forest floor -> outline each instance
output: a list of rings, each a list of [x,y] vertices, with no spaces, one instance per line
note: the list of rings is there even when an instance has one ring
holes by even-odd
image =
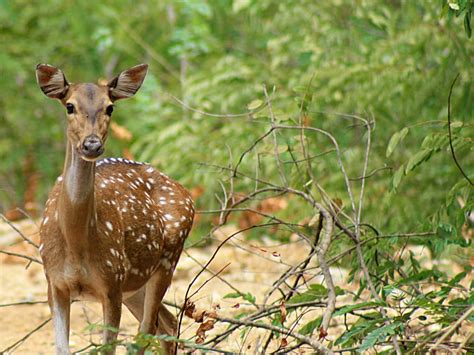
[[[192,299],[199,309],[218,309],[218,314],[227,317],[232,317],[252,306],[241,299],[224,298],[225,295],[235,291],[227,283],[244,292],[249,292],[256,297],[257,302],[262,300],[266,291],[271,288],[273,282],[290,265],[294,265],[307,255],[309,249],[304,243],[298,242],[282,245],[276,245],[269,242],[249,242],[239,235],[232,242],[223,247],[209,266],[209,270],[220,275],[213,278],[211,272],[204,272],[193,287],[193,290],[207,282]],[[43,301],[47,300],[46,283],[41,264],[33,263],[26,269],[27,260],[12,256],[0,255],[0,304],[34,301]],[[50,317],[50,312],[46,303],[0,307],[0,352],[16,342]],[[72,305],[71,316],[71,334],[70,345],[73,352],[82,349],[92,342],[100,343],[100,332],[96,329],[87,329],[88,325],[102,323],[101,305],[89,302],[77,302]],[[182,256],[175,273],[173,283],[166,296],[168,301],[181,305],[187,288],[193,277],[199,272],[215,250],[217,242],[204,248],[189,248]],[[36,331],[9,354],[50,354],[54,352],[54,339],[52,322],[48,322],[44,327]],[[2,222],[0,226],[0,243],[1,249],[15,252],[39,258],[37,249],[21,241],[17,232],[13,231],[11,227]],[[241,331],[237,331],[226,340],[225,348],[238,352],[249,352],[262,343],[258,331],[253,331],[251,336],[242,337]],[[138,323],[124,306],[121,324],[121,336],[131,338],[137,332]],[[340,268],[331,269],[336,285],[356,292],[358,285],[345,283],[348,271]],[[15,224],[23,233],[37,243],[38,242],[37,227],[34,222],[26,220]],[[185,317],[183,323],[183,337],[189,338],[195,333],[198,326],[192,319]],[[461,271],[461,267],[448,261],[440,262],[440,266],[454,274]],[[337,338],[338,328],[344,326],[333,320],[337,324],[330,328],[328,339],[333,340]],[[341,306],[350,302],[352,298],[338,296],[336,306]],[[236,230],[229,227],[216,236],[220,240]],[[206,334],[211,337],[228,326],[222,324]],[[322,314],[323,310],[319,307],[309,317]],[[465,329],[460,334],[461,339],[470,329]],[[126,353],[122,347],[117,353]],[[427,254],[423,249],[417,252]],[[311,282],[323,281],[317,278]],[[226,283],[218,278],[223,277]]]

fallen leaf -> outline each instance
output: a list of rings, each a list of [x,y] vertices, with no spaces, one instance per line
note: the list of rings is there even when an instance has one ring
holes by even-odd
[[[281,340],[280,347],[283,348],[287,346],[288,344],[288,342],[286,338],[282,338]]]

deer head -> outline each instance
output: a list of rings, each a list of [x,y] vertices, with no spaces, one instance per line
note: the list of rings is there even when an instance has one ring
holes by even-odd
[[[133,96],[141,86],[147,73],[148,65],[140,64],[124,71],[110,81],[105,85],[99,85],[92,83],[73,84],[68,82],[63,72],[58,68],[45,64],[38,64],[36,68],[37,81],[44,94],[50,98],[59,100],[66,109],[68,121],[67,136],[70,143],[80,157],[87,161],[95,161],[104,151],[104,145],[107,137],[108,129],[115,101]]]

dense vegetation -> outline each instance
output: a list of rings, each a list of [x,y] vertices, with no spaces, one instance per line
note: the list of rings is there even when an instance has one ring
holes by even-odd
[[[125,155],[147,161],[199,193],[198,209],[212,210],[222,207],[217,197],[230,182],[228,171],[215,166],[234,168],[245,150],[249,149],[238,169],[245,175],[258,176],[261,180],[321,195],[317,200],[332,200],[346,212],[350,211],[352,202],[331,141],[320,135],[280,129],[275,134],[253,145],[273,124],[315,127],[333,135],[338,142],[343,163],[355,196],[359,196],[368,131],[357,117],[366,118],[371,129],[371,147],[366,174],[364,206],[361,221],[369,226],[366,233],[398,234],[412,232],[434,232],[432,238],[410,238],[410,243],[427,245],[435,257],[456,258],[467,270],[453,280],[433,269],[423,271],[414,259],[406,266],[405,283],[436,279],[453,286],[469,272],[469,215],[472,211],[474,86],[474,48],[470,25],[473,2],[466,0],[432,1],[349,1],[195,0],[143,2],[115,1],[94,2],[53,0],[38,2],[19,0],[0,3],[0,90],[0,209],[5,212],[15,207],[35,209],[35,202],[42,204],[55,177],[60,173],[64,154],[64,108],[46,99],[35,84],[34,65],[43,61],[62,68],[71,81],[86,81],[100,77],[109,78],[121,70],[143,61],[150,64],[149,74],[137,98],[118,104],[114,118],[117,125],[107,147],[107,156]],[[369,243],[363,254],[378,277],[375,285],[383,300],[396,283],[394,271],[404,266],[377,252],[396,250],[401,242],[396,238],[386,238],[373,245]],[[403,318],[385,326],[385,332],[371,333],[381,324],[379,320],[364,328],[356,328],[338,343],[348,347],[359,340],[368,347],[389,335],[403,333]],[[430,308],[448,326],[465,308],[447,312],[443,307],[434,309],[429,300],[446,301],[445,291],[415,300],[416,306]],[[306,203],[293,202],[279,217],[298,223],[313,215]],[[203,214],[190,240],[199,242],[216,219]],[[247,194],[257,189],[255,181],[243,178],[232,180],[236,193]],[[308,157],[300,144],[303,139],[312,161],[309,173],[297,163]],[[448,94],[458,72],[459,78],[451,91],[451,123],[448,128]],[[342,260],[356,276],[359,265],[355,260]],[[341,238],[337,242],[334,253],[352,242]],[[288,241],[288,232],[274,232],[271,237]],[[259,232],[252,231],[250,237],[260,238]],[[468,300],[459,298],[457,304],[468,304]],[[363,338],[372,333],[372,344]],[[275,149],[281,161],[275,162]]]

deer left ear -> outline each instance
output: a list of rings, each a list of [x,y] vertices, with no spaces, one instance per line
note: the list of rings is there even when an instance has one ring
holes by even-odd
[[[107,85],[109,88],[109,94],[112,101],[131,97],[138,91],[142,84],[144,80],[147,73],[148,68],[148,64],[140,64],[124,71],[110,81]]]

